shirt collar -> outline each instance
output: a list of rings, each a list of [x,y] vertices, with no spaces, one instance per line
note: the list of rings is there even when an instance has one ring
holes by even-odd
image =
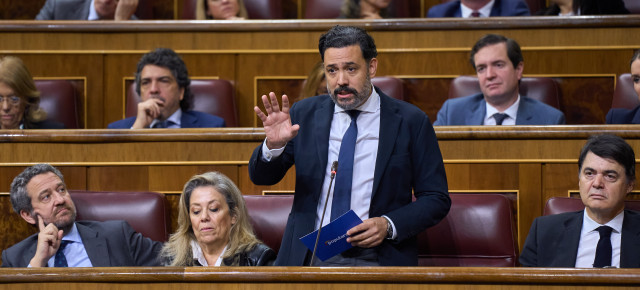
[[[191,240],[190,244],[191,244],[193,258],[199,262],[201,266],[209,266],[204,255],[200,246],[195,240]],[[227,249],[226,245],[222,252],[223,253],[217,260],[214,266],[221,266],[223,258],[222,258]]]
[[[79,243],[82,243],[82,241],[81,237],[78,232],[76,224],[74,223],[69,233],[62,238],[62,240],[66,240]]]
[[[585,208],[583,215],[583,228],[587,230],[587,232],[595,231],[598,227],[603,226],[592,219],[588,215]],[[615,217],[604,225],[611,227],[617,233],[621,233],[622,226],[624,217],[624,210]]]
[[[181,120],[182,112],[181,108],[177,108],[179,109],[166,119],[174,123],[170,126],[175,127],[177,124],[177,128],[181,128]],[[160,122],[160,120],[156,119],[154,119],[150,125],[151,126],[148,127],[153,128],[156,123]]]
[[[95,9],[95,7],[94,0],[90,0],[91,3],[90,6],[88,20],[100,20],[100,18]]]
[[[480,17],[489,17],[491,13],[492,8],[494,4],[495,0],[491,0],[491,1],[477,11],[480,13]],[[467,18],[471,17],[471,13],[475,10],[473,10],[461,3],[460,2],[461,11],[461,15],[463,18]]]
[[[501,113],[504,113],[508,115],[508,117],[515,120],[517,115],[520,100],[520,96],[519,93],[515,103],[508,108],[503,112]],[[487,102],[485,102],[486,104],[486,109],[485,122],[491,118],[495,113],[499,113],[499,112],[496,108],[492,106]]]
[[[377,111],[380,107],[380,97],[375,88],[371,85],[372,89],[372,93],[371,94],[365,103],[361,104],[359,107],[355,108],[360,111],[365,112],[373,113]],[[342,108],[336,105],[333,106],[335,106],[334,110],[334,114],[342,112],[346,111]]]

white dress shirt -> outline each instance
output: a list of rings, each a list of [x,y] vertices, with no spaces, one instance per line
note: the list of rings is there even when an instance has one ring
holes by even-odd
[[[502,125],[516,125],[516,118],[518,110],[520,100],[520,95],[518,95],[516,102],[513,104],[503,112],[500,112],[507,114],[507,117],[503,120]],[[483,124],[486,125],[497,125],[496,121],[493,115],[496,113],[500,113],[496,108],[492,106],[486,101],[486,112]]]
[[[595,229],[604,225],[599,224],[590,218],[585,209],[583,217],[583,224],[580,236],[580,240],[577,254],[575,268],[593,268],[593,264],[595,259],[595,255],[598,242],[600,238],[600,233]],[[624,216],[624,211],[623,211],[605,225],[613,228],[610,239],[611,239],[612,251],[612,265],[610,266],[620,268],[621,237],[621,232]]]
[[[490,17],[491,11],[494,4],[495,0],[491,0],[491,1],[477,11],[480,13],[480,17]],[[474,10],[466,6],[461,2],[460,4],[461,12],[461,16],[464,18],[470,18],[471,14]],[[506,0],[509,1],[511,0]]]
[[[356,109],[361,111],[357,119],[358,131],[355,150],[351,198],[351,209],[363,220],[368,219],[373,187],[374,174],[378,148],[380,128],[380,95],[373,89],[368,100]],[[315,228],[319,227],[330,181],[330,172],[333,161],[337,161],[343,137],[351,122],[351,116],[335,104],[329,139],[328,160],[325,170],[325,176],[317,209]],[[273,158],[279,157],[285,148],[269,150],[265,141],[262,148],[262,155],[263,161],[268,162]],[[330,223],[333,188],[332,193],[328,200],[328,204],[322,225]],[[393,230],[392,238],[398,237],[393,221],[389,220]]]

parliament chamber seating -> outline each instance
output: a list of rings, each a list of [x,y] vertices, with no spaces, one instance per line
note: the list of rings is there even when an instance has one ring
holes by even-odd
[[[583,210],[585,207],[580,198],[562,197],[552,197],[548,199],[544,209],[543,215],[549,215]],[[625,208],[633,210],[640,211],[640,200],[625,200]]]
[[[293,195],[244,195],[245,202],[250,218],[251,223],[254,229],[256,236],[272,249],[277,252],[279,251],[282,238],[287,221],[293,202]]]
[[[639,97],[634,89],[632,78],[630,73],[626,73],[624,74],[620,74],[617,79],[611,106],[613,108],[621,108],[632,109],[639,105],[640,105]]]
[[[437,225],[418,235],[419,266],[470,266],[507,267],[516,265],[517,251],[515,229],[510,201],[504,196],[499,194],[474,194],[451,193],[452,207],[448,215]],[[244,195],[248,212],[257,237],[274,250],[278,252],[293,200],[293,195]]]
[[[306,0],[304,16],[305,19],[334,19],[340,17],[341,7],[344,0]],[[392,0],[391,1],[388,7],[389,13],[394,18],[406,18],[410,16],[408,0]]]
[[[540,101],[560,110],[561,91],[557,82],[551,78],[539,77],[523,77],[520,82],[519,91],[521,96],[525,96]],[[481,93],[480,85],[476,76],[458,76],[451,83],[448,96],[449,99],[466,96],[474,94]]]
[[[93,220],[97,221],[118,220],[126,220],[136,231],[153,240],[163,242],[167,241],[171,231],[170,206],[167,200],[163,194],[154,192],[108,192],[90,191],[70,190],[69,192],[77,210],[77,216],[76,220]]]
[[[438,224],[424,231],[418,235],[418,257],[420,266],[449,266],[472,267],[512,267],[516,266],[518,250],[511,204],[508,198],[501,194],[481,193],[450,193],[452,203],[450,211],[446,217]]]
[[[386,94],[391,97],[401,100],[405,100],[405,92],[403,82],[402,80],[394,77],[373,77],[372,80],[373,85],[379,88]]]
[[[34,80],[36,87],[40,93],[40,107],[46,111],[49,120],[63,123],[67,129],[76,129],[81,128],[78,107],[78,100],[80,97],[76,87],[68,80],[48,80]]]
[[[249,20],[250,19],[282,19],[283,15],[282,0],[242,0],[247,10]],[[195,19],[196,17],[195,13],[196,9],[196,5],[198,1],[204,1],[202,0],[184,0],[181,19]]]
[[[238,124],[238,120],[234,88],[230,81],[218,79],[192,79],[190,89],[194,96],[192,110],[198,111],[218,116],[224,119],[227,127],[236,127]],[[139,96],[135,90],[135,82],[129,86],[127,92],[125,113],[125,117],[129,117],[136,116],[137,112],[137,105],[140,100]]]

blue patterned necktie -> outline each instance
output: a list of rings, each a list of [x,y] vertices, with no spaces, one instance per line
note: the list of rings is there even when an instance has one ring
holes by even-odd
[[[173,125],[174,125],[174,122],[169,120],[164,120],[166,121],[159,121],[154,124],[152,128],[168,128]]]
[[[344,135],[342,140],[338,158],[338,168],[335,182],[331,213],[331,222],[350,210],[351,193],[353,173],[354,153],[358,130],[356,120],[361,111],[355,110],[350,110],[346,112],[351,116],[351,123]]]
[[[594,261],[593,267],[598,268],[606,267],[607,266],[611,266],[612,260],[612,246],[610,237],[611,237],[612,228],[608,226],[600,226],[595,230],[599,232],[600,236],[596,249],[596,253]]]
[[[508,115],[504,113],[495,113],[493,116],[496,122],[496,125],[502,125],[503,121],[508,117]]]
[[[73,241],[63,240],[62,240],[58,249],[55,255],[54,263],[54,267],[68,267],[67,261],[65,256],[63,252],[67,245],[71,243]]]

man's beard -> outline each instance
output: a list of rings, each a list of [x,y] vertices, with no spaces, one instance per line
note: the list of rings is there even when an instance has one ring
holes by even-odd
[[[348,86],[341,86],[332,91],[330,95],[334,103],[344,110],[353,110],[361,105],[367,100],[370,95],[372,91],[372,87],[370,78],[367,74],[366,80],[364,84],[361,92],[359,92],[355,89]],[[337,96],[341,92],[351,93],[353,95],[350,100],[350,102],[346,102],[343,100],[339,100]],[[330,90],[327,83],[328,92]]]

